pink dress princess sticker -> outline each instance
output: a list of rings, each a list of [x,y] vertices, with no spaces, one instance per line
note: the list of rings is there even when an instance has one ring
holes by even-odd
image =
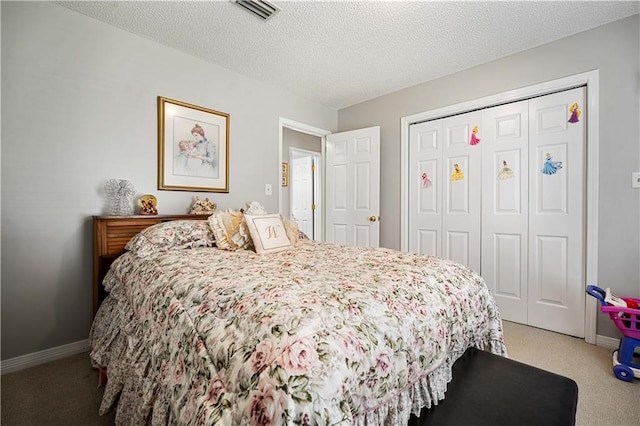
[[[579,118],[581,114],[581,111],[579,110],[579,106],[577,102],[575,102],[569,107],[570,117],[568,121],[570,123],[575,123],[579,122]]]
[[[479,132],[478,126],[474,126],[472,130],[472,132],[469,144],[472,145],[477,145],[480,141],[481,140],[477,137],[477,133]]]
[[[426,172],[423,172],[421,176],[422,182],[422,187],[424,188],[428,188],[432,186],[432,182],[430,181]]]

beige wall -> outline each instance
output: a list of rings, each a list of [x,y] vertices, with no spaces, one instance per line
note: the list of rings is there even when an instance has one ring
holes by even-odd
[[[640,59],[640,14],[608,25],[489,63],[340,110],[338,116],[339,131],[344,131],[376,125],[381,125],[381,210],[381,245],[392,248],[400,248],[400,122],[402,117],[597,69],[600,77],[600,143],[598,284],[602,287],[615,288],[618,293],[640,298],[640,190],[631,188],[631,172],[640,170],[640,107],[639,103]],[[619,337],[609,318],[598,315],[598,333],[614,337]]]
[[[186,214],[195,195],[212,199],[221,209],[243,207],[246,201],[258,200],[270,211],[278,212],[280,116],[332,131],[337,127],[337,112],[281,90],[97,21],[50,2],[1,2],[2,60],[2,286],[2,360],[87,339],[92,318],[92,252],[91,215],[105,213],[104,182],[110,178],[129,179],[139,195],[150,193],[156,195],[160,214]],[[157,191],[157,96],[163,96],[230,114],[229,194]],[[267,182],[273,185],[275,195],[265,196],[264,189]]]

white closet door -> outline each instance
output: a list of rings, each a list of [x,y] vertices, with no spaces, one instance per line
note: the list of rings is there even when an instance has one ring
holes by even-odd
[[[529,100],[530,133],[529,150],[530,162],[529,183],[529,286],[528,303],[529,325],[584,338],[584,304],[585,300],[584,243],[585,119],[584,87]],[[571,106],[576,102],[581,112],[577,122],[571,122]],[[547,174],[543,173],[543,168],[547,169]]]
[[[484,110],[482,129],[483,136],[481,140],[482,152],[482,262],[481,271],[498,304],[503,319],[520,323],[527,324],[528,236],[528,171],[529,167],[528,154],[528,101],[522,101]]]
[[[450,117],[443,119],[443,172],[441,176],[443,187],[443,195],[442,242],[443,250],[442,257],[456,261],[473,269],[480,272],[481,193],[481,144],[471,144],[473,134],[482,141],[482,132],[473,133],[473,129],[477,126],[479,131],[482,124],[482,112],[477,111]]]
[[[409,230],[409,251],[442,257],[442,184],[443,180],[442,176],[442,120],[437,120],[417,124],[410,126],[409,163]]]

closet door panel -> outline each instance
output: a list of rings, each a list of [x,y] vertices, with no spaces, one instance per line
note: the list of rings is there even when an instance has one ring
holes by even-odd
[[[534,204],[536,213],[540,215],[548,214],[553,215],[557,214],[564,215],[568,214],[567,208],[568,204],[568,174],[558,170],[555,176],[547,175],[541,172],[541,167],[549,156],[554,161],[558,161],[563,164],[567,165],[568,149],[568,143],[564,143],[551,145],[547,144],[535,147],[535,158],[534,163],[538,165],[535,175],[536,199]]]
[[[531,121],[530,144],[531,167],[530,172],[530,230],[529,235],[530,263],[528,299],[529,325],[584,338],[584,305],[585,301],[584,250],[585,126],[584,87],[529,100],[529,112]],[[580,115],[574,114],[571,107],[575,104],[579,107]]]
[[[473,183],[473,176],[470,181],[469,170],[470,159],[469,156],[456,156],[447,158],[447,173],[450,178],[446,180],[447,184],[447,204],[446,214],[457,214],[470,215],[470,183]],[[458,180],[454,180],[451,176],[455,173],[467,173],[466,180],[464,176]],[[461,172],[456,172],[457,168]]]
[[[526,324],[528,295],[527,288],[528,270],[528,100],[487,109],[483,111],[482,166],[482,273],[498,304],[503,319]]]
[[[440,251],[439,246],[439,237],[441,234],[439,230],[423,230],[425,229],[417,231],[417,250],[412,250],[419,253],[432,255],[435,256],[439,256]]]
[[[437,176],[439,163],[437,159],[431,159],[430,160],[420,161],[418,163],[418,172],[417,174],[421,179],[419,183],[421,187],[418,191],[418,214],[426,214],[437,215],[439,210],[439,201],[437,197],[439,191],[435,190],[436,189],[430,190],[434,183],[427,177],[432,176]],[[422,182],[426,179],[426,183]]]
[[[520,215],[528,202],[526,195],[526,188],[522,188],[522,179],[516,178],[515,173],[512,177],[507,171],[502,172],[505,163],[513,173],[513,167],[520,169],[523,163],[522,155],[526,155],[526,149],[511,149],[509,150],[497,151],[493,152],[493,161],[491,165],[497,165],[499,170],[495,179],[491,176],[491,182],[493,185],[494,195],[493,199],[488,199],[494,203],[493,208],[494,213],[500,215]],[[525,191],[523,200],[523,190]],[[495,168],[491,171],[496,172]]]
[[[447,258],[454,260],[480,272],[481,264],[481,185],[482,178],[481,163],[481,146],[476,140],[482,141],[482,112],[476,111],[446,118],[442,120],[443,130],[445,137],[442,156],[445,165],[444,172],[441,178],[445,182],[443,198],[445,208],[442,219],[442,229],[445,236],[443,243],[443,252]]]
[[[438,120],[411,125],[410,129],[409,168],[409,251],[442,257],[442,232],[442,185],[440,176],[442,172],[442,120]]]
[[[534,302],[557,306],[561,308],[567,307],[569,282],[568,271],[568,238],[564,237],[542,236],[537,236],[535,242],[535,250],[534,255],[537,261],[536,268],[533,272],[537,275],[539,284],[537,290],[536,295],[533,299]]]
[[[471,236],[469,232],[459,231],[448,231],[446,235],[446,258],[455,261],[464,265],[469,265],[472,256],[471,249]]]
[[[522,276],[521,278],[523,268],[522,261],[522,236],[515,234],[504,234],[494,233],[492,243],[494,252],[486,255],[491,256],[494,260],[494,270],[495,292],[503,297],[511,298],[515,300],[519,300],[526,297],[526,291],[523,296]]]

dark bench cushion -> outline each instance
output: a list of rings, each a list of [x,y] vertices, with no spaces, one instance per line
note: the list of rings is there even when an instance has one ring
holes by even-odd
[[[497,426],[502,425],[563,426],[574,425],[578,394],[577,384],[571,379],[471,347],[452,366],[452,380],[449,384],[444,399],[436,406],[422,412],[420,418],[411,417],[409,425],[414,426],[439,425],[439,426],[452,425]]]

